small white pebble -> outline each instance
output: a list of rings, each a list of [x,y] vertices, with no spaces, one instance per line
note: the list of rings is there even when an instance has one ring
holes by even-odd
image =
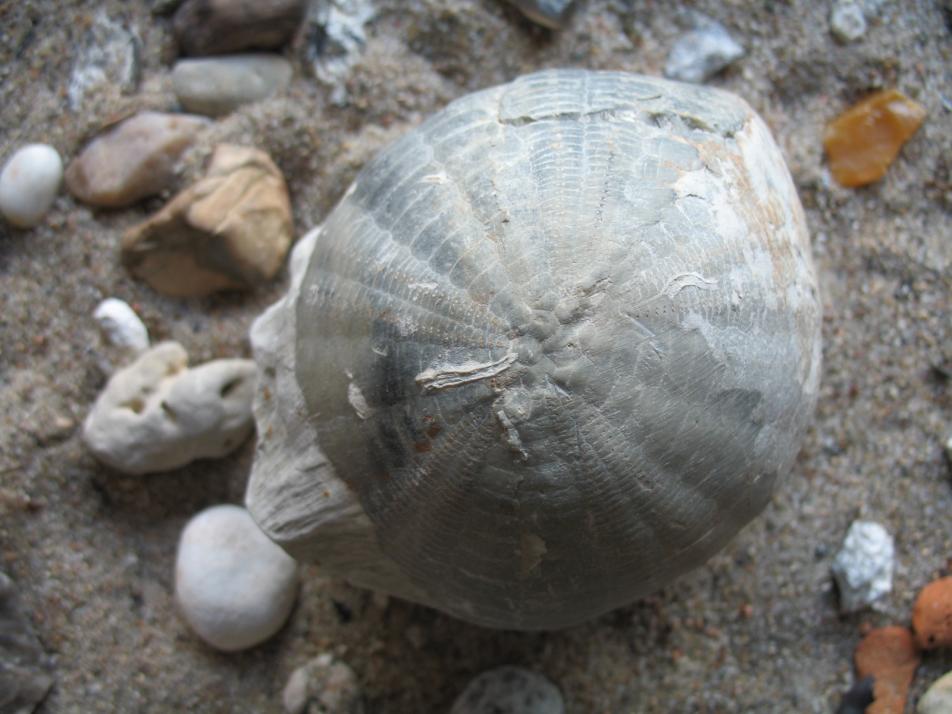
[[[32,227],[39,223],[54,201],[60,185],[63,173],[63,166],[60,156],[53,147],[45,144],[29,144],[16,151],[4,166],[0,175],[0,210],[9,222],[19,227]]]
[[[273,635],[283,626],[291,611],[297,591],[297,563],[262,532],[245,509],[234,505],[222,505],[206,509],[191,519],[181,535],[175,566],[175,595],[184,616],[191,628],[209,645],[223,651],[237,651],[257,645]]]
[[[149,348],[149,337],[147,329],[131,307],[125,302],[116,298],[108,298],[99,303],[95,310],[93,315],[104,335],[110,344],[136,354]]]
[[[868,29],[863,9],[860,3],[853,0],[840,0],[832,7],[830,19],[831,31],[840,42],[846,43],[853,42],[863,37]]]
[[[840,598],[840,608],[842,612],[853,612],[861,609],[891,591],[894,562],[894,547],[893,538],[884,527],[877,523],[866,521],[855,521],[850,527],[841,549],[837,554],[831,568],[838,587]]]

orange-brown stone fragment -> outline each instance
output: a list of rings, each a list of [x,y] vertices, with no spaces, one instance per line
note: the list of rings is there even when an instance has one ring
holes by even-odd
[[[876,93],[855,105],[828,124],[823,140],[832,173],[837,182],[846,187],[857,187],[879,180],[895,159],[904,143],[916,132],[926,116],[925,108],[893,88]]]
[[[903,714],[909,687],[920,660],[920,656],[911,632],[905,627],[891,626],[872,630],[858,645],[854,654],[857,680],[861,680],[868,676],[872,676],[874,680],[874,701],[866,710],[866,714]]]
[[[913,607],[912,622],[918,646],[923,649],[932,649],[940,647],[952,647],[952,575],[934,581],[925,586],[918,596]]]

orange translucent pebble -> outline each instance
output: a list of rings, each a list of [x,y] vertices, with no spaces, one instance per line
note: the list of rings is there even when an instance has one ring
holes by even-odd
[[[894,160],[903,145],[917,130],[926,116],[926,109],[893,88],[879,92],[858,103],[829,123],[824,133],[823,142],[833,176],[842,186],[857,187],[879,180]]]

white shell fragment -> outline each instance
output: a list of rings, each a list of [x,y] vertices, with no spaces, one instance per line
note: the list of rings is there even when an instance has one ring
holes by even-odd
[[[838,587],[841,612],[854,612],[867,606],[891,591],[894,562],[894,547],[893,538],[884,527],[877,523],[866,521],[855,521],[850,527],[841,549],[837,554],[832,565],[832,572]]]
[[[366,711],[361,690],[355,673],[347,664],[333,658],[331,654],[325,652],[293,671],[282,693],[282,703],[287,714],[362,714]]]
[[[83,439],[95,456],[104,463],[125,473],[140,474],[171,470],[199,458],[223,457],[241,444],[252,432],[251,403],[254,387],[254,365],[250,360],[236,359],[216,360],[191,369],[187,369],[187,354],[182,346],[173,342],[164,342],[143,353],[135,362],[114,374],[97,400],[84,424]]]
[[[820,368],[820,306],[804,217],[786,166],[765,125],[746,103],[727,92],[623,73],[557,69],[460,98],[370,161],[323,224],[299,242],[292,256],[290,293],[255,322],[251,336],[260,379],[254,407],[260,438],[245,502],[263,530],[298,559],[319,561],[323,570],[360,585],[430,605],[480,625],[542,630],[575,624],[648,594],[715,554],[762,509],[794,460],[815,404]]]
[[[297,563],[262,533],[245,509],[231,505],[221,505],[204,510],[190,520],[180,537],[175,566],[175,597],[188,624],[206,643],[221,651],[235,651],[249,648],[266,640],[281,628],[291,612],[297,591]]]
[[[665,66],[665,75],[671,79],[700,84],[745,55],[744,49],[721,24],[707,18],[700,17],[696,28],[678,38],[669,53]]]
[[[150,343],[147,328],[132,308],[125,302],[116,298],[108,298],[99,303],[94,312],[93,316],[107,341],[112,345],[133,354],[137,354],[148,349]]]
[[[504,666],[482,673],[470,682],[453,704],[450,714],[565,714],[565,707],[561,694],[556,686],[542,675],[518,667]]]
[[[9,222],[18,227],[31,227],[37,225],[52,205],[58,191],[63,173],[62,161],[56,149],[46,144],[29,144],[16,151],[4,166],[0,175],[0,211]]]

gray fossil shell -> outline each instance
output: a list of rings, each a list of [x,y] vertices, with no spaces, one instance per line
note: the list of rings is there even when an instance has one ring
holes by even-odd
[[[300,242],[293,258],[292,290],[253,327],[252,340],[261,370],[256,413],[261,438],[246,501],[264,531],[298,557],[319,561],[328,573],[424,603],[478,624],[527,630],[569,626],[645,595],[708,559],[765,506],[779,477],[789,470],[814,407],[820,368],[820,307],[804,217],[786,166],[765,125],[743,100],[722,91],[623,73],[554,69],[458,99],[367,164],[323,225]]]

